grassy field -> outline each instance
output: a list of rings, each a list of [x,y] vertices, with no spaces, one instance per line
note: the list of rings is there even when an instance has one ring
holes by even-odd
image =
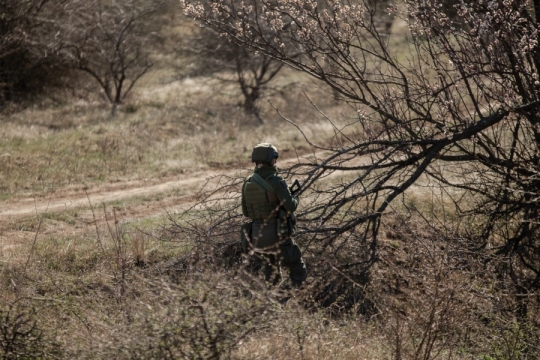
[[[240,178],[250,169],[250,150],[255,143],[270,142],[280,148],[280,162],[309,156],[313,151],[296,129],[278,115],[272,105],[299,124],[312,141],[325,145],[334,135],[332,126],[311,104],[310,99],[339,126],[347,125],[355,113],[334,101],[322,87],[286,68],[274,85],[289,88],[285,95],[272,95],[261,102],[262,125],[242,111],[240,89],[208,77],[186,77],[183,73],[190,63],[170,46],[154,54],[155,67],[113,115],[109,106],[92,97],[84,100],[68,96],[45,97],[32,106],[0,114],[0,199],[3,213],[0,219],[0,358],[85,359],[221,359],[525,359],[538,352],[537,305],[528,310],[533,320],[521,323],[504,312],[511,312],[517,299],[505,292],[491,264],[469,252],[465,228],[474,226],[474,222],[463,222],[437,185],[423,180],[385,215],[380,232],[378,261],[366,276],[335,267],[332,260],[357,260],[367,250],[363,242],[346,242],[358,234],[352,229],[321,258],[316,248],[304,253],[310,276],[305,287],[293,292],[267,287],[250,259],[237,253],[237,229],[213,237],[205,227],[215,208],[196,208],[199,191],[211,175],[224,174],[230,178]],[[216,204],[225,208],[237,205],[234,193],[217,193],[224,196]],[[163,28],[166,37],[186,30],[187,23]],[[328,184],[340,184],[338,175],[327,178]],[[25,207],[35,211],[21,215],[15,211]],[[228,247],[218,242],[224,237],[233,245]],[[137,192],[154,186],[156,190]]]
[[[211,78],[183,78],[172,62],[177,61],[172,54],[157,54],[154,70],[142,80],[131,97],[112,114],[107,104],[93,98],[81,100],[69,97],[45,98],[33,107],[1,113],[0,174],[1,201],[15,209],[28,203],[88,197],[88,202],[52,211],[37,209],[34,214],[19,216],[5,215],[0,222],[0,259],[2,335],[14,340],[2,343],[2,354],[21,353],[25,357],[58,358],[205,358],[214,354],[239,358],[286,358],[293,355],[311,358],[324,358],[332,354],[342,359],[370,358],[383,353],[378,344],[367,345],[353,329],[359,327],[373,331],[363,320],[352,320],[354,325],[324,317],[323,313],[314,316],[297,305],[282,307],[257,279],[242,273],[241,269],[217,270],[211,263],[192,264],[193,248],[187,239],[175,239],[165,230],[170,224],[169,218],[175,207],[183,208],[202,185],[206,173],[236,171],[251,167],[249,160],[251,147],[260,141],[277,144],[284,159],[302,156],[310,151],[301,134],[281,119],[269,103],[262,102],[263,126],[242,112],[240,91],[233,85],[221,83]],[[322,89],[287,70],[277,81],[280,86],[297,85],[285,97],[277,96],[267,99],[300,124],[310,124],[307,133],[314,141],[326,142],[332,135],[332,128],[307,101],[306,96],[314,98],[333,114],[342,112]],[[146,195],[94,203],[90,200],[103,191],[153,185],[192,177],[200,178],[201,182]],[[251,289],[253,297],[238,296],[238,286],[246,287],[244,281],[257,282]],[[207,333],[192,329],[202,320],[211,323]],[[205,313],[193,311],[193,302],[203,302]],[[347,350],[339,347],[342,340],[351,343]],[[231,274],[238,271],[241,279],[231,279]],[[194,333],[176,338],[182,330]],[[298,318],[298,323],[289,323],[291,316]]]

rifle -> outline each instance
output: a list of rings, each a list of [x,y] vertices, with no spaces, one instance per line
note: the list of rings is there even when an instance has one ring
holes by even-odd
[[[289,189],[291,194],[294,195],[300,191],[301,190],[301,186],[298,180],[299,179],[296,179],[292,186]]]

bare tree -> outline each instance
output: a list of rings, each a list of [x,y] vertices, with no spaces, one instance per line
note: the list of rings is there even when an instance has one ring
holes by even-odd
[[[215,0],[208,6],[185,0],[184,5],[186,13],[249,48],[275,58],[329,86],[357,116],[346,129],[338,128],[331,145],[311,143],[312,147],[330,155],[296,165],[291,171],[305,175],[304,186],[311,189],[310,204],[302,215],[302,233],[308,237],[307,248],[317,243],[322,252],[332,249],[336,257],[345,248],[338,246],[343,241],[357,241],[371,251],[350,266],[369,266],[377,260],[379,226],[384,215],[403,194],[423,180],[438,184],[470,226],[465,229],[468,250],[488,252],[490,256],[486,261],[499,259],[501,275],[513,279],[516,289],[514,293],[523,300],[521,314],[526,314],[529,295],[540,289],[540,224],[538,220],[540,208],[540,98],[540,51],[538,25],[535,14],[540,10],[540,0],[477,1],[461,2],[454,7],[460,20],[459,24],[448,16],[440,1],[403,1],[404,13],[396,12],[408,24],[409,53],[405,58],[396,56],[404,50],[389,48],[370,17],[370,4],[339,0],[314,1],[308,0],[245,1],[240,4],[229,0]],[[335,173],[341,174],[345,180],[336,185],[321,180]],[[261,13],[253,14],[260,7]]]
[[[198,75],[213,75],[225,83],[233,82],[238,84],[244,99],[243,106],[245,113],[256,118],[259,122],[263,123],[260,113],[259,102],[264,95],[271,89],[270,82],[278,75],[284,64],[280,61],[261,53],[255,53],[235,43],[211,28],[205,27],[199,27],[195,33],[189,40],[185,47],[185,53],[195,55],[195,61],[191,72]],[[231,79],[230,73],[235,74]]]
[[[153,65],[149,57],[150,47],[152,36],[146,25],[145,21],[156,9],[158,5],[156,0],[148,2],[135,0],[125,1],[112,0],[108,1],[94,0],[90,1],[72,0],[66,14],[66,23],[60,35],[64,40],[64,53],[70,60],[73,67],[90,75],[98,84],[107,100],[113,105],[113,109],[124,100],[135,84]]]
[[[189,40],[185,47],[185,52],[197,56],[193,69],[196,74],[212,74],[225,82],[233,81],[239,85],[244,99],[243,106],[246,114],[253,116],[262,124],[263,121],[259,113],[259,100],[271,89],[270,84],[283,67],[284,63],[263,52],[253,52],[239,44],[222,32],[208,26],[200,26]],[[257,15],[261,10],[257,2],[252,5],[259,8],[245,15],[251,17],[254,22]],[[247,33],[246,36],[256,38],[258,34]],[[233,1],[235,7],[240,6],[241,1]],[[230,73],[235,74],[232,80]],[[235,26],[232,22],[229,26]],[[270,43],[274,39],[268,39]]]
[[[61,57],[57,53],[57,41],[54,36],[56,32],[55,19],[59,11],[68,0],[59,0],[55,1],[47,0],[5,0],[0,3],[0,102],[21,99],[27,95],[36,94],[48,86],[58,84],[63,65]]]

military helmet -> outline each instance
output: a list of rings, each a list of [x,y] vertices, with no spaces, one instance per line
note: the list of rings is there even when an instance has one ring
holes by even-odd
[[[277,148],[269,143],[262,143],[257,145],[253,148],[252,155],[252,162],[256,162],[271,163],[274,158],[278,158],[278,153]]]

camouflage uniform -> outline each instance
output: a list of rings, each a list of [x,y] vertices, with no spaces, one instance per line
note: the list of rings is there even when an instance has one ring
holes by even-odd
[[[291,235],[294,230],[289,229],[289,234],[280,236],[278,233],[279,209],[283,215],[285,211],[290,216],[296,209],[299,202],[298,198],[292,196],[284,179],[278,175],[277,167],[269,165],[260,165],[255,168],[254,173],[262,177],[275,192],[265,191],[267,205],[272,209],[269,215],[262,218],[253,218],[253,211],[248,210],[253,202],[249,200],[250,194],[246,189],[247,184],[256,182],[252,175],[246,179],[242,191],[242,210],[244,216],[252,218],[252,245],[256,254],[263,260],[265,279],[271,281],[274,274],[273,284],[280,282],[280,263],[288,268],[291,280],[294,285],[299,285],[306,279],[307,273],[300,249]]]

